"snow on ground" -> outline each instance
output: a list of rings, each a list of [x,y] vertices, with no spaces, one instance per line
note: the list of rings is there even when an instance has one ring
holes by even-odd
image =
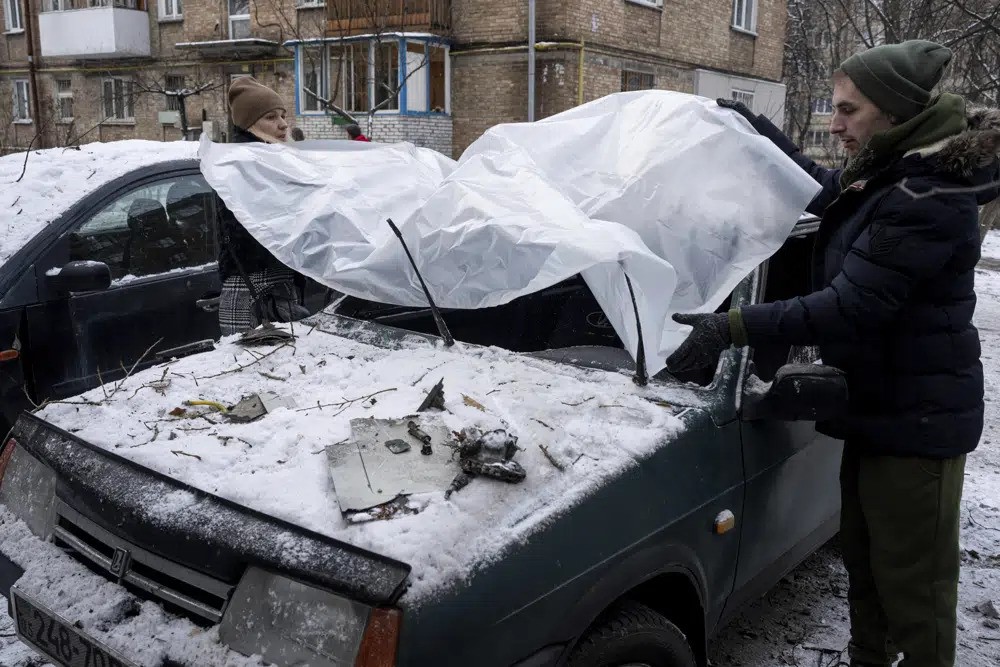
[[[975,278],[978,300],[975,322],[980,332],[986,381],[986,425],[980,445],[967,459],[962,511],[962,566],[959,595],[958,667],[982,667],[1000,664],[1000,629],[974,607],[990,600],[1000,608],[1000,232],[990,232],[982,248],[983,260]],[[709,648],[713,667],[779,667],[787,665],[833,667],[849,642],[847,579],[835,539],[801,565],[762,599],[753,604],[723,630]]]
[[[5,262],[48,224],[83,197],[110,181],[140,167],[171,160],[196,158],[198,144],[194,142],[169,142],[130,140],[107,143],[89,143],[77,148],[53,148],[30,152],[26,163],[24,152],[0,157],[0,263]]]

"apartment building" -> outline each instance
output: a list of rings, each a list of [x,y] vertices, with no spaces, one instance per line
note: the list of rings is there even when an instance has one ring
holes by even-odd
[[[310,138],[343,138],[344,115],[329,111],[335,107],[355,116],[377,141],[406,140],[456,156],[492,124],[528,120],[528,0],[91,0],[0,0],[4,31],[0,38],[0,152],[79,142],[133,138],[172,140],[207,132],[220,141],[229,135],[225,90],[235,77],[253,75],[288,99],[291,120]],[[614,92],[654,88],[741,99],[758,112],[782,119],[786,94],[781,78],[787,4],[781,0],[536,0],[534,117],[538,119]]]

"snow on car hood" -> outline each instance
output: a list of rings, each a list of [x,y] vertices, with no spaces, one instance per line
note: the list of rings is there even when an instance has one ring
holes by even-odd
[[[340,319],[323,314],[311,321],[321,323],[314,330],[297,323],[295,345],[247,349],[225,337],[216,350],[175,361],[132,376],[120,387],[108,386],[42,409],[40,417],[94,444],[195,487],[315,531],[411,564],[411,587],[405,598],[413,602],[468,575],[476,565],[490,560],[671,439],[683,428],[679,409],[663,402],[679,390],[656,383],[639,389],[627,375],[562,365],[493,348],[476,348],[459,343],[449,350],[413,335],[393,350],[333,334]],[[352,417],[398,418],[414,414],[429,389],[443,377],[446,412],[439,413],[448,428],[506,428],[519,437],[516,459],[527,471],[527,479],[516,486],[479,477],[446,500],[443,491],[411,495],[410,502],[420,513],[366,523],[349,523],[340,512],[325,450],[329,445],[348,446]],[[231,406],[245,396],[267,390],[295,400],[295,408],[280,408],[249,424],[229,423],[208,407],[184,406],[185,400],[211,400]],[[177,408],[188,410],[182,418],[169,414]],[[174,506],[165,506],[159,514],[172,514]],[[564,470],[549,461],[541,446]]]
[[[31,151],[25,167],[25,153],[0,156],[0,238],[0,264],[5,262],[62,213],[99,187],[138,168],[162,162],[197,157],[197,144],[193,142],[162,142],[130,140],[108,143],[89,143],[76,148],[55,148]]]
[[[469,147],[457,162],[409,144],[382,145],[359,142],[304,142],[291,145],[215,144],[204,136],[200,151],[204,176],[247,229],[282,262],[328,286],[357,297],[406,306],[426,305],[425,295],[386,219],[398,224],[439,307],[478,308],[499,305],[581,273],[634,359],[639,340],[626,274],[635,289],[649,371],[658,372],[684,335],[670,315],[680,311],[709,312],[717,308],[740,280],[780,247],[819,185],[770,141],[756,133],[745,119],[705,98],[665,90],[614,94],[537,122],[495,126]]]

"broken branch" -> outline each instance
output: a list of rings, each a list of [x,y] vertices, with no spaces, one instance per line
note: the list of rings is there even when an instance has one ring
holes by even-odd
[[[539,447],[546,458],[551,464],[561,472],[565,472],[565,467],[556,460],[550,453],[545,445],[540,444]]]

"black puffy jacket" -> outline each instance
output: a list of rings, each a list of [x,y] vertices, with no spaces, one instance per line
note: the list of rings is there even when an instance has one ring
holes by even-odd
[[[840,189],[841,170],[827,170],[813,163],[770,123],[759,121],[756,128],[785,151],[824,187],[808,210],[822,217],[813,261],[813,293],[803,297],[741,308],[750,345],[772,342],[819,345],[823,362],[846,372],[850,397],[847,416],[817,426],[823,433],[849,440],[871,454],[948,458],[974,450],[983,430],[984,384],[978,333],[972,322],[975,307],[974,276],[980,253],[977,207],[998,196],[997,188],[970,192],[969,187],[987,184],[1000,178],[997,155],[1000,144],[1000,112],[980,109],[968,113],[968,130],[920,152],[904,155],[869,178]]]

